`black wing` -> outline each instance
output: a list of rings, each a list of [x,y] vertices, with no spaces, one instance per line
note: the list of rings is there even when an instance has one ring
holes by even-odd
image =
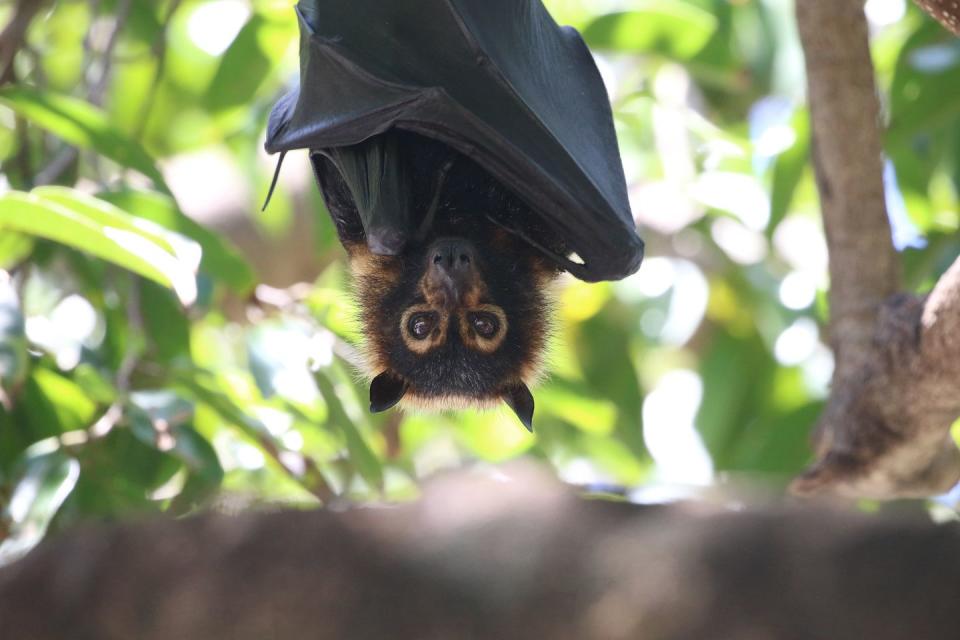
[[[266,146],[270,153],[298,148],[325,149],[356,145],[393,128],[405,129],[442,141],[475,161],[526,202],[583,261],[582,266],[559,257],[562,266],[584,280],[618,279],[635,272],[643,256],[643,244],[635,231],[606,91],[589,51],[575,30],[558,27],[538,0],[301,0],[297,8],[301,31],[301,72],[299,88],[282,98],[271,115]],[[357,162],[351,158],[339,160],[338,166]]]

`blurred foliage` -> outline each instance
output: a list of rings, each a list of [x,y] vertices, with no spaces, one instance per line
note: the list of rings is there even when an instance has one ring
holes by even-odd
[[[247,182],[246,208],[268,235],[288,226],[293,198],[282,191],[266,214],[257,213],[273,167],[260,151],[269,108],[297,71],[296,23],[288,0],[59,0],[36,18],[15,61],[16,81],[0,91],[0,559],[30,548],[49,530],[84,520],[163,511],[181,515],[225,496],[304,503],[415,496],[418,479],[435,470],[473,461],[498,461],[522,454],[538,457],[574,484],[626,487],[637,500],[695,485],[746,477],[777,485],[808,459],[807,436],[825,397],[832,364],[824,339],[826,259],[810,165],[802,60],[789,3],[781,0],[548,0],[557,21],[578,27],[594,50],[611,95],[633,205],[650,250],[638,275],[611,285],[562,282],[550,377],[537,391],[536,436],[528,435],[507,412],[369,416],[365,390],[350,366],[357,340],[339,246],[315,193],[307,197],[317,221],[317,264],[330,264],[311,285],[282,290],[257,288],[258,275],[228,240],[187,217],[170,188],[165,167],[185,154],[219,150]],[[874,58],[889,125],[886,141],[891,217],[911,288],[927,288],[960,250],[960,43],[901,0],[872,0]],[[223,312],[228,298],[249,302],[246,322]],[[227,186],[200,179],[198,187],[215,192]],[[0,8],[4,25],[13,8]]]

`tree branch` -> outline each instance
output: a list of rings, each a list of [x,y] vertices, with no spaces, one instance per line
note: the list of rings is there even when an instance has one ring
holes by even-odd
[[[956,604],[960,599],[960,528],[917,519],[909,521],[824,510],[723,510],[705,505],[653,507],[579,499],[544,477],[507,467],[495,480],[473,472],[432,482],[419,502],[398,507],[262,513],[158,521],[64,533],[0,572],[0,637],[11,639],[262,640],[268,638],[439,640],[523,639],[580,640],[684,640],[692,638],[868,638],[875,640],[954,637],[956,630]]]
[[[801,496],[824,492],[881,498],[929,495],[947,490],[960,479],[960,453],[950,437],[949,429],[960,413],[960,261],[946,273],[926,301],[908,294],[898,294],[900,263],[894,248],[884,202],[881,157],[879,110],[868,43],[866,21],[860,0],[800,0],[797,5],[797,19],[806,58],[814,138],[814,159],[830,258],[830,339],[837,362],[831,395],[815,434],[818,461],[791,486]]]
[[[922,330],[922,343],[926,360],[943,368],[945,374],[956,376],[960,368],[960,257],[939,280],[926,302],[921,320]]]
[[[882,300],[898,290],[900,265],[891,240],[891,230],[886,210],[882,177],[882,152],[879,127],[880,115],[862,0],[799,0],[796,9],[798,25],[805,53],[814,142],[814,161],[829,252],[830,292],[830,339],[837,363],[834,381],[840,384],[862,366],[869,352],[876,315]]]
[[[793,483],[793,491],[804,496],[827,491],[852,497],[863,496],[883,498],[927,496],[949,490],[960,478],[960,453],[950,435],[951,426],[960,413],[960,257],[925,300],[908,294],[895,295],[884,304],[875,334],[873,351],[860,376],[834,389],[821,421],[821,429],[828,433],[819,446],[819,461]]]

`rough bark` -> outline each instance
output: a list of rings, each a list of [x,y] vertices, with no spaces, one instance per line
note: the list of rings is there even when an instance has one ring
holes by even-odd
[[[947,29],[960,37],[960,0],[915,0],[917,5],[939,22]]]
[[[579,499],[538,475],[508,471],[509,481],[458,476],[431,486],[421,501],[404,507],[216,516],[90,529],[51,540],[17,563],[0,571],[0,636],[6,640],[262,640],[266,638],[445,640],[536,638],[594,640],[641,638],[645,640],[843,638],[948,638],[956,634],[956,603],[960,601],[960,527],[820,510],[727,511],[702,505],[647,507]]]
[[[799,0],[796,9],[798,26],[805,51],[812,125],[814,162],[830,259],[830,338],[837,362],[835,382],[840,383],[855,375],[869,356],[876,313],[882,301],[899,289],[900,264],[892,243],[884,196],[879,102],[877,98],[862,0]]]
[[[800,495],[824,492],[883,498],[929,495],[949,489],[960,477],[960,455],[948,432],[960,413],[960,304],[960,263],[953,265],[926,300],[898,293],[900,264],[894,249],[884,201],[881,157],[879,109],[867,36],[867,27],[860,0],[800,0],[797,4],[797,21],[806,58],[814,141],[814,160],[830,258],[830,341],[837,361],[831,395],[814,437],[818,461],[792,485]]]

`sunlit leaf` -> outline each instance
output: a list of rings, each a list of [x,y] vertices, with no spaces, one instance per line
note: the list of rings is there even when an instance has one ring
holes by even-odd
[[[34,248],[33,238],[24,234],[6,231],[0,235],[0,269],[10,268],[28,257]]]
[[[21,419],[20,428],[31,432],[31,441],[37,441],[45,437],[87,428],[94,422],[97,406],[78,385],[65,376],[44,367],[34,367],[24,385],[20,403],[17,404],[17,414]]]
[[[129,189],[131,190],[105,192],[99,193],[98,197],[138,216],[191,239],[199,244],[202,249],[200,270],[230,287],[242,295],[248,293],[253,287],[256,281],[250,265],[230,243],[228,239],[195,222],[180,211],[172,197],[161,193]]]
[[[31,194],[19,192],[9,192],[0,196],[0,229],[10,229],[55,241],[111,262],[174,290],[184,304],[191,304],[196,296],[196,285],[192,268],[149,238],[127,228],[104,224],[82,207],[76,207]]]
[[[116,400],[117,390],[112,382],[104,377],[102,372],[89,363],[82,362],[72,371],[72,379],[91,400],[103,406],[107,406]]]
[[[535,436],[528,432],[512,412],[505,407],[496,410],[484,411],[463,411],[457,417],[455,434],[458,439],[465,443],[471,452],[479,458],[494,462],[505,460],[516,456],[528,450],[535,443]],[[535,413],[534,419],[535,429],[538,421]]]
[[[12,496],[1,517],[12,525],[10,533],[0,544],[0,566],[28,551],[42,539],[51,521],[76,485],[80,471],[78,462],[58,450],[52,450],[45,446],[38,446],[32,454],[28,452],[20,464],[20,472],[17,476]]]
[[[577,389],[567,383],[561,384],[559,380],[537,390],[538,411],[551,413],[582,430],[589,433],[604,435],[610,434],[614,427],[617,415],[617,409],[614,403],[589,397],[587,388]]]
[[[32,189],[31,194],[47,201],[58,203],[97,224],[137,234],[157,245],[187,264],[199,262],[201,251],[199,245],[150,221],[123,210],[108,201],[89,195],[78,190],[60,186],[42,186]]]
[[[641,482],[650,465],[649,459],[640,459],[621,442],[610,438],[596,437],[584,437],[579,442],[585,453],[595,460],[598,467],[611,475],[613,480],[624,485],[634,485]]]

